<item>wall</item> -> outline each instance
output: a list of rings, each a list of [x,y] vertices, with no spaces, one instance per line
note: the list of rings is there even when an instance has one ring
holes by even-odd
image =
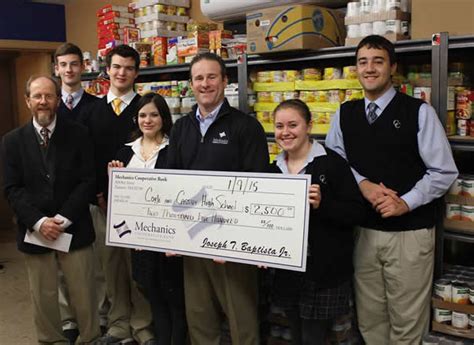
[[[97,10],[107,4],[127,6],[130,1],[124,0],[72,0],[65,3],[66,31],[66,40],[78,45],[82,50],[92,52],[93,56],[96,56],[98,43],[96,30],[97,24],[97,18],[96,14]]]
[[[45,74],[50,75],[52,74],[51,61],[51,54],[49,53],[23,52],[14,60],[16,79],[15,83],[16,85],[16,91],[17,112],[18,116],[17,125],[21,125],[27,122],[31,119],[31,115],[26,105],[24,97],[26,83],[30,76],[34,74]]]

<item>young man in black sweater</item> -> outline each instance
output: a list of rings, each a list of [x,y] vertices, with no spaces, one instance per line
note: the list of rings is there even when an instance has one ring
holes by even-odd
[[[102,267],[105,276],[107,296],[111,304],[108,316],[109,320],[107,334],[100,340],[102,344],[122,344],[133,343],[135,339],[141,344],[154,344],[153,335],[151,331],[152,318],[150,308],[144,297],[138,290],[131,276],[130,249],[106,246],[105,242],[108,180],[107,169],[108,162],[114,159],[118,150],[130,139],[130,134],[136,127],[134,119],[138,112],[137,105],[140,97],[134,90],[134,82],[138,75],[140,59],[139,54],[131,47],[124,45],[120,45],[109,52],[106,57],[107,73],[110,78],[110,88],[108,94],[95,104],[86,122],[92,137],[95,150],[95,154],[97,181],[97,205],[91,210],[97,234],[97,246],[102,263]]]
[[[83,53],[79,47],[71,43],[64,43],[57,48],[54,54],[55,72],[56,76],[60,78],[61,86],[61,96],[58,108],[56,112],[57,116],[62,119],[82,122],[93,104],[99,99],[88,93],[82,88],[81,81],[81,75],[84,70]],[[59,303],[64,335],[73,343],[79,335],[75,313],[70,307],[69,298],[63,276],[62,271],[59,271]],[[102,314],[106,314],[105,292],[105,288],[102,283],[103,279],[98,276],[97,282],[97,295],[99,302],[99,309],[101,312],[101,324],[105,325],[106,317]]]
[[[61,79],[61,101],[57,112],[58,116],[81,122],[86,118],[92,104],[98,100],[98,98],[88,93],[82,88],[81,81],[81,75],[84,70],[83,54],[79,47],[70,43],[64,43],[56,49],[54,56],[55,68],[55,75]]]

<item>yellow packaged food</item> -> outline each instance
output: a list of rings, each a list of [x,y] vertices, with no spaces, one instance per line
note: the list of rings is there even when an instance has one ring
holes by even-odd
[[[267,82],[271,82],[273,81],[271,72],[269,71],[261,71],[257,73],[257,82],[265,83]]]
[[[266,92],[266,91],[264,92],[257,92],[257,101],[261,103],[265,103],[272,102],[272,97],[271,92]]]
[[[286,70],[282,71],[282,81],[285,82],[294,82],[297,78],[298,72],[295,70]]]
[[[311,102],[315,102],[316,100],[315,93],[312,91],[300,91],[299,95],[299,99],[304,102],[307,103]]]
[[[320,69],[316,68],[307,68],[302,70],[302,79],[305,80],[309,81],[311,80],[315,81],[323,79],[322,78],[322,74]]]
[[[343,67],[343,79],[357,79],[357,75],[356,66],[347,66]]]
[[[326,67],[328,68],[324,68],[324,80],[332,80],[341,79],[342,73],[342,72],[340,68],[332,67]]]

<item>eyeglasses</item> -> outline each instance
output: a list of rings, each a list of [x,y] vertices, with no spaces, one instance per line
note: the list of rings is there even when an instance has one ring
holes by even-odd
[[[43,97],[49,102],[56,100],[57,100],[58,96],[51,94],[44,94],[46,95],[40,94],[34,94],[29,97],[29,98],[35,101],[40,101],[44,98]]]

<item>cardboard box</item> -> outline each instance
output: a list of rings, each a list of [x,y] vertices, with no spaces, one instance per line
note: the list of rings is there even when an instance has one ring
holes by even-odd
[[[448,32],[450,36],[461,35],[469,35],[474,34],[474,1],[470,0],[416,0],[412,2],[412,14],[411,35],[413,39],[431,39],[433,33]]]
[[[117,11],[133,13],[133,8],[126,6],[117,6],[109,4],[101,8],[96,12],[98,17],[105,13],[112,11]]]
[[[124,42],[125,44],[130,45],[131,43],[140,41],[140,30],[136,28],[129,28],[129,27],[124,29],[124,35],[123,33]]]
[[[200,41],[197,37],[191,38],[186,38],[178,37],[178,43],[177,48],[178,56],[181,57],[193,56],[200,53],[209,51],[209,40]]]
[[[302,49],[316,49],[326,47],[332,47],[344,44],[345,32],[344,19],[342,13],[337,11],[311,5],[294,5],[292,6],[281,6],[250,12],[247,16],[247,49],[248,53],[266,53],[276,51],[282,51]]]
[[[99,17],[98,15],[99,20],[106,20],[116,18],[125,18],[134,19],[134,13],[115,11],[110,11],[99,15]]]

